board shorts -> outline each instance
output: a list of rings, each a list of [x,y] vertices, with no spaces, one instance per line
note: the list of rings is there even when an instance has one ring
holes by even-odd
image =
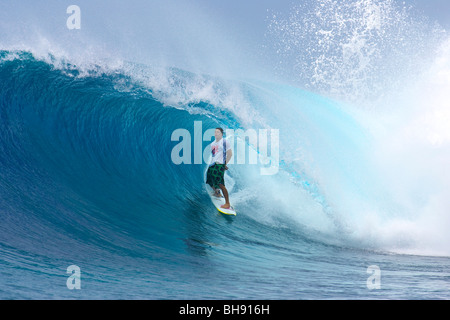
[[[206,183],[210,185],[211,187],[215,189],[219,188],[219,184],[225,185],[224,178],[225,169],[225,165],[223,164],[216,163],[208,168],[207,172],[207,176]]]

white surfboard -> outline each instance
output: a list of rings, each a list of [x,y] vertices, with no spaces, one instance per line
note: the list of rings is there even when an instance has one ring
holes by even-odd
[[[236,216],[236,212],[232,206],[231,205],[229,209],[221,208],[221,205],[225,204],[225,199],[222,197],[217,197],[210,194],[210,197],[214,205],[219,212],[226,215],[231,215]]]

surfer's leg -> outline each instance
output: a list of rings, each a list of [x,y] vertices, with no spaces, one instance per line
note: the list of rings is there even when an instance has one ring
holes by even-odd
[[[222,190],[222,193],[225,199],[225,204],[220,207],[227,209],[230,208],[229,197],[228,192],[225,186],[224,176],[225,170],[225,165],[221,164],[218,164],[217,167],[217,183],[218,187]]]
[[[221,189],[225,199],[225,204],[220,207],[225,208],[227,209],[230,208],[229,197],[228,192],[226,188],[223,184],[219,184],[220,189]]]
[[[213,196],[220,197],[221,197],[219,188],[216,181],[217,179],[217,174],[215,165],[211,166],[210,166],[207,171],[207,178],[206,182],[213,190]]]

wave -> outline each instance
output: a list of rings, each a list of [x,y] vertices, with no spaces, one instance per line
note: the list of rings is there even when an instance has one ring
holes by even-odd
[[[118,69],[100,66],[81,68],[50,55],[45,59],[36,59],[29,51],[1,51],[1,102],[1,208],[9,218],[2,223],[3,243],[20,243],[23,250],[32,250],[37,240],[55,242],[63,249],[77,239],[89,247],[93,240],[99,247],[143,254],[162,248],[180,252],[214,242],[214,238],[205,241],[197,228],[200,217],[211,214],[210,200],[204,189],[204,171],[206,164],[175,165],[170,156],[176,142],[171,141],[171,133],[182,127],[195,136],[194,121],[201,121],[204,129],[220,126],[231,129],[280,128],[280,172],[273,176],[260,176],[258,165],[233,165],[227,179],[232,179],[234,205],[247,223],[259,230],[273,227],[274,237],[269,242],[278,241],[277,230],[286,228],[296,233],[302,241],[318,241],[325,244],[401,252],[442,254],[440,242],[423,246],[430,233],[437,231],[434,219],[441,219],[445,213],[439,209],[431,213],[428,223],[423,224],[423,212],[429,212],[426,197],[412,212],[409,191],[416,191],[417,183],[405,189],[397,173],[384,174],[392,168],[392,161],[374,153],[388,146],[366,126],[360,115],[346,105],[291,86],[258,81],[231,81],[172,68],[161,70],[130,63],[122,63]],[[248,239],[241,226],[238,239]],[[202,151],[210,141],[202,141]],[[399,197],[399,189],[407,198]],[[20,220],[20,228],[13,227]]]
[[[0,14],[0,262],[0,296],[10,298],[150,298],[284,298],[362,297],[361,283],[367,281],[361,261],[370,261],[397,276],[383,283],[382,298],[448,297],[446,288],[440,289],[449,254],[449,175],[445,169],[449,161],[450,41],[446,30],[404,2],[373,0],[314,0],[295,5],[281,1],[267,10],[262,5],[232,1],[217,7],[201,2],[134,1],[125,6],[119,1],[109,1],[107,6],[91,1],[79,1],[82,14],[81,29],[66,29],[67,6],[55,0],[37,7],[26,1],[6,3]],[[221,216],[212,205],[204,183],[211,129],[223,126],[235,154],[225,179],[237,217]],[[82,268],[83,290],[66,290],[66,267],[74,264]],[[416,290],[411,290],[411,275],[421,273]],[[261,174],[274,164],[275,174]],[[183,145],[173,132],[183,132]],[[186,162],[173,161],[174,154]]]

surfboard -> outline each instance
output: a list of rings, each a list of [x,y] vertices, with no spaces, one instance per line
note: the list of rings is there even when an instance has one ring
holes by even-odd
[[[236,216],[236,212],[234,208],[231,205],[229,209],[221,208],[221,205],[225,204],[225,199],[222,197],[217,197],[210,194],[210,197],[214,205],[219,212],[226,215],[231,215]]]

